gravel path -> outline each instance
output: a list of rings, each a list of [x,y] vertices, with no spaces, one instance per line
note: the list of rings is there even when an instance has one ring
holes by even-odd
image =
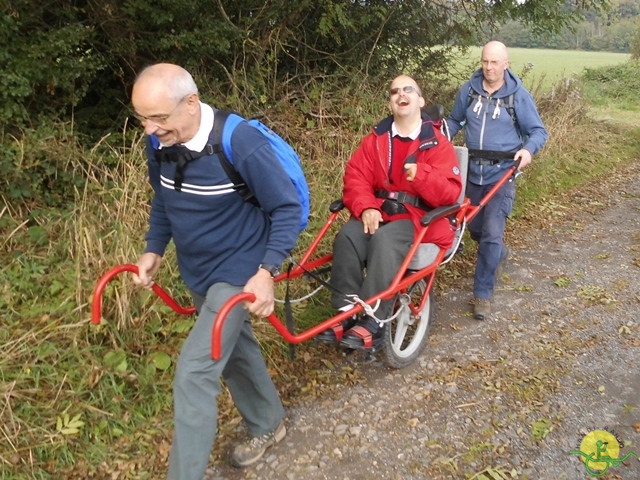
[[[605,205],[596,201],[600,189],[573,196],[576,212],[554,204],[547,205],[549,219],[543,231],[518,224],[523,233],[509,236],[514,255],[495,294],[494,313],[490,321],[478,322],[470,318],[471,279],[461,279],[457,288],[438,292],[436,316],[427,348],[417,363],[403,370],[391,370],[378,361],[368,362],[357,353],[327,366],[327,372],[349,372],[349,383],[287,408],[288,436],[256,465],[239,471],[228,465],[229,446],[217,456],[206,478],[210,480],[262,479],[351,480],[366,478],[399,480],[422,479],[502,479],[569,480],[593,478],[575,453],[587,433],[596,430],[612,432],[620,445],[620,457],[629,452],[640,453],[640,182],[619,183],[617,179],[610,179],[607,198],[616,198],[617,205]],[[632,456],[600,478],[640,480],[640,461]],[[230,435],[238,437],[244,433],[240,425]]]

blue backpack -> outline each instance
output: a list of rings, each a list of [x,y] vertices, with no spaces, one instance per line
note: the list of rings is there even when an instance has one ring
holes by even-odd
[[[259,203],[246,184],[239,172],[234,168],[231,144],[231,137],[235,129],[241,122],[245,121],[264,135],[296,189],[302,209],[300,224],[300,232],[307,226],[310,207],[310,200],[309,189],[300,162],[299,157],[292,147],[279,136],[265,125],[256,119],[246,120],[240,116],[227,111],[216,110],[213,130],[210,135],[210,143],[206,145],[202,152],[192,152],[182,146],[175,146],[159,149],[159,141],[155,135],[150,136],[151,147],[156,151],[156,159],[161,162],[177,162],[176,175],[174,182],[174,188],[180,192],[183,178],[183,170],[189,162],[205,155],[217,154],[221,164],[227,175],[234,185],[234,189],[245,201],[260,207]]]
[[[268,141],[288,176],[296,189],[302,209],[300,224],[300,232],[307,226],[310,208],[310,197],[308,185],[297,153],[286,141],[257,119],[246,120],[242,117],[228,111],[216,110],[214,125],[211,137],[213,141],[213,151],[218,154],[221,164],[230,180],[234,183],[234,188],[242,197],[246,201],[259,206],[257,201],[238,172],[233,166],[233,161],[231,143],[232,134],[237,126],[244,121],[261,132]]]

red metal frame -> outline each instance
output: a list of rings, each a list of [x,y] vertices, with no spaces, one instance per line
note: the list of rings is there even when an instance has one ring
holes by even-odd
[[[92,308],[92,324],[100,324],[102,316],[102,295],[107,284],[118,274],[127,271],[138,274],[138,266],[131,264],[124,264],[113,268],[104,274],[98,281],[93,293]],[[163,289],[157,283],[152,286],[152,290],[170,307],[176,312],[180,314],[191,314],[195,313],[195,307],[182,307]]]
[[[430,265],[418,271],[408,273],[408,267],[428,229],[427,225],[418,231],[416,239],[392,282],[388,288],[364,302],[372,306],[379,300],[387,300],[402,292],[406,292],[407,287],[422,279],[429,278],[419,306],[409,306],[414,314],[423,308],[434,280],[435,272],[442,262],[446,253],[446,249],[440,249],[434,262]],[[334,257],[330,254],[312,260],[318,246],[337,218],[339,212],[332,212],[329,217],[299,262],[288,272],[284,272],[277,276],[273,281],[292,280],[302,276],[307,272],[329,263]],[[357,304],[349,312],[342,312],[298,334],[292,334],[274,313],[266,318],[287,342],[297,344],[307,340],[363,310],[362,306]],[[221,308],[213,324],[211,346],[212,358],[216,360],[221,357],[221,334],[224,323],[230,311],[241,302],[255,300],[253,293],[240,293],[231,297]],[[502,186],[516,173],[518,164],[516,162],[486,195],[477,206],[472,206],[466,197],[454,213],[458,223],[471,221]],[[138,273],[137,266],[130,264],[118,266],[110,270],[100,278],[94,291],[92,306],[92,324],[99,324],[102,314],[102,294],[107,283],[115,276],[125,271]],[[179,314],[191,314],[195,312],[195,307],[182,307],[157,284],[151,288],[166,304]]]

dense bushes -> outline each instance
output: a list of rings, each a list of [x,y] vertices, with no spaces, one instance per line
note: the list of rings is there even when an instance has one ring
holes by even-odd
[[[2,74],[0,123],[15,125],[33,124],[43,115],[66,121],[77,114],[94,128],[113,129],[100,118],[116,119],[128,102],[127,93],[135,74],[142,66],[160,61],[171,61],[226,85],[223,95],[236,88],[270,100],[273,86],[302,74],[359,73],[366,76],[390,75],[411,68],[421,71],[444,71],[451,60],[447,45],[464,46],[487,38],[478,38],[478,32],[488,36],[500,21],[515,19],[534,25],[536,31],[556,31],[575,20],[584,9],[603,8],[607,0],[585,0],[569,8],[549,2],[486,1],[440,2],[373,0],[346,2],[335,0],[306,2],[243,0],[232,2],[192,0],[159,0],[151,4],[144,0],[113,0],[109,2],[12,0],[5,3],[0,21],[0,67]]]
[[[362,85],[379,85],[399,72],[416,73],[418,77],[440,78],[449,74],[454,53],[450,45],[464,46],[487,38],[477,38],[508,17],[535,24],[537,29],[555,31],[570,22],[583,9],[603,7],[607,0],[586,0],[570,10],[548,2],[424,2],[420,0],[391,0],[292,2],[285,0],[241,0],[233,2],[192,0],[159,0],[151,4],[145,0],[113,0],[108,2],[11,0],[3,4],[0,28],[0,146],[5,154],[0,157],[0,170],[10,173],[3,177],[2,188],[10,202],[38,202],[45,205],[66,200],[65,196],[80,180],[76,172],[67,170],[69,152],[52,150],[52,144],[78,143],[90,147],[106,135],[120,134],[130,113],[128,93],[136,72],[147,64],[164,61],[182,64],[198,77],[198,84],[212,87],[202,91],[216,92],[213,103],[247,112],[267,111],[277,105],[306,97],[319,79],[330,78],[335,86],[344,78],[360,78]],[[283,90],[294,97],[282,97]]]
[[[604,68],[596,69],[585,68],[584,77],[592,86],[595,92],[593,96],[596,102],[605,104],[612,101],[620,104],[622,108],[637,110],[640,105],[640,62],[637,60],[623,64]]]

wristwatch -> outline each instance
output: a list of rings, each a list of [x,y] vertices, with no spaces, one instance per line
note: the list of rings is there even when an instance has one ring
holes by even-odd
[[[277,266],[265,263],[259,264],[259,268],[267,270],[270,274],[272,278],[273,278],[277,277],[280,273],[280,268]]]

